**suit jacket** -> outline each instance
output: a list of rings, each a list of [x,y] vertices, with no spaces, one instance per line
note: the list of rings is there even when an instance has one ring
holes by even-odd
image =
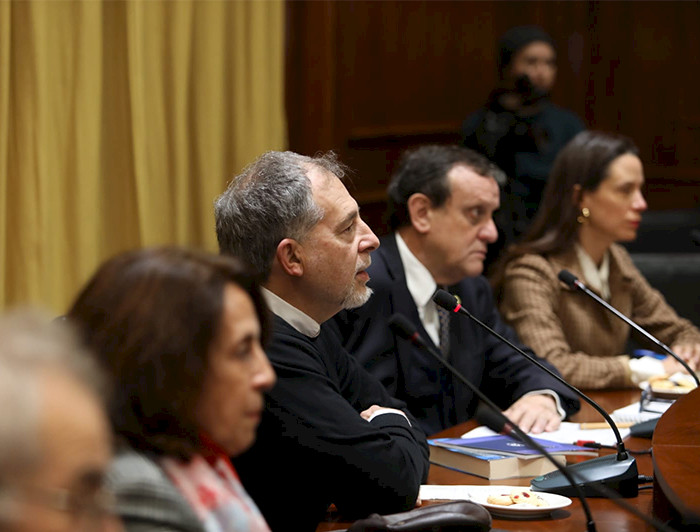
[[[107,477],[107,484],[117,497],[117,513],[122,519],[127,532],[163,532],[167,531],[190,532],[204,532],[204,527],[190,506],[157,463],[145,455],[132,450],[124,450],[115,457]]]
[[[555,365],[567,380],[576,386],[587,388],[603,388],[632,386],[628,361],[629,357],[624,355],[630,335],[630,328],[620,319],[603,309],[592,299],[568,287],[558,280],[558,272],[565,268],[583,280],[583,276],[575,250],[571,250],[547,257],[533,254],[521,256],[509,262],[505,270],[502,292],[501,310],[505,319],[515,327],[519,335],[542,356]],[[633,263],[628,253],[622,246],[614,245],[610,249],[610,264],[609,283],[611,296],[609,303],[668,345],[678,342],[700,342],[700,332],[687,320],[680,318],[666,302],[661,294],[650,286]],[[644,339],[635,337],[636,342],[644,343]]]
[[[388,318],[399,311],[413,322],[425,340],[431,342],[419,318],[418,311],[406,284],[405,275],[394,235],[382,239],[380,248],[372,254],[372,264],[368,271],[373,294],[368,303],[357,309],[342,312],[334,319],[346,347],[372,374],[378,377],[392,395],[404,401],[429,435],[473,417],[477,405],[470,390],[456,379],[432,356],[409,342],[394,335],[387,325]],[[528,391],[550,389],[558,394],[568,416],[581,407],[574,394],[522,356],[464,316],[452,314],[450,318],[450,361],[461,373],[504,410]],[[448,290],[459,297],[464,308],[505,337],[531,354],[531,350],[520,343],[513,330],[504,323],[495,307],[490,286],[484,277],[465,278]]]

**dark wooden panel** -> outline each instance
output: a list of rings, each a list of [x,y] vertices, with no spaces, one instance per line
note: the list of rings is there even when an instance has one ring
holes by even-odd
[[[353,104],[341,106],[342,119],[338,126],[351,130],[355,127],[376,127],[387,132],[386,125],[395,126],[394,133],[404,133],[407,125],[447,124],[454,129],[466,110],[470,100],[482,98],[483,87],[472,82],[474,75],[481,77],[483,72],[493,73],[493,44],[490,39],[493,23],[489,11],[479,8],[479,13],[474,13],[474,4],[449,2],[340,2],[338,8],[339,20],[338,29],[339,83],[338,92],[340,101]],[[488,1],[483,6],[492,6]]]
[[[558,46],[558,77],[553,96],[554,101],[577,112],[591,128],[619,131],[633,137],[640,147],[647,175],[649,204],[652,209],[700,206],[700,104],[696,95],[700,79],[700,37],[696,29],[700,19],[700,2],[686,2],[412,1],[384,1],[306,2],[292,1],[288,3],[287,100],[291,149],[306,153],[333,148],[355,170],[355,194],[371,213],[380,212],[386,183],[403,149],[430,142],[446,143],[458,141],[461,120],[481,105],[496,79],[495,47],[498,36],[509,27],[521,24],[539,24],[552,35]]]
[[[291,2],[287,3],[286,24],[286,109],[288,122],[290,150],[309,155],[321,150],[329,150],[336,146],[342,132],[335,127],[336,100],[335,87],[335,40],[336,32],[334,26],[335,2],[325,0],[310,2]]]

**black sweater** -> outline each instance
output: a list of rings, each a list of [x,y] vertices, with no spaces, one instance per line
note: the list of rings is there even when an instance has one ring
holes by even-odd
[[[348,518],[363,517],[371,513],[392,513],[410,509],[415,503],[420,485],[426,480],[429,466],[425,435],[400,401],[391,397],[380,383],[347,354],[334,331],[323,324],[318,338],[308,338],[276,315],[273,338],[266,351],[277,373],[278,382],[269,394],[256,445],[234,461],[243,484],[258,505],[273,530],[313,531],[332,502]],[[358,414],[374,404],[401,409],[408,414],[412,426],[399,414],[383,414],[368,422]]]

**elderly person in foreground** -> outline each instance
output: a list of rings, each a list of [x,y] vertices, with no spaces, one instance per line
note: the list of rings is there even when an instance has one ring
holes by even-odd
[[[274,530],[314,531],[331,502],[347,517],[363,517],[371,513],[392,513],[412,508],[428,471],[428,452],[425,436],[402,402],[391,397],[378,380],[371,376],[346,351],[327,321],[341,309],[362,305],[372,293],[366,286],[371,253],[378,245],[378,239],[360,217],[358,207],[341,180],[344,168],[330,155],[311,158],[288,152],[266,153],[236,177],[216,203],[216,229],[221,251],[242,257],[267,276],[263,293],[275,316],[273,334],[267,353],[278,375],[278,385],[270,392],[256,444],[235,462],[242,479]],[[260,471],[273,471],[272,478]]]
[[[111,459],[111,433],[101,397],[101,377],[92,359],[79,345],[73,334],[64,324],[51,322],[38,314],[15,311],[0,318],[0,530],[11,532],[117,532],[124,529],[111,513],[113,507],[111,498],[104,488],[105,475]]]
[[[253,443],[264,404],[263,393],[274,385],[275,375],[260,345],[267,331],[266,311],[255,278],[234,259],[172,248],[127,252],[104,263],[75,300],[67,317],[78,326],[86,343],[96,354],[114,387],[109,409],[112,425],[122,444],[108,478],[117,498],[117,508],[128,531],[268,531],[269,527],[242,486],[228,457],[242,453]]]
[[[659,292],[653,289],[635,266],[626,250],[617,243],[634,241],[643,213],[648,208],[643,195],[644,172],[637,148],[630,139],[615,134],[587,131],[577,135],[557,156],[535,222],[521,242],[509,248],[493,282],[501,294],[501,312],[517,331],[521,338],[555,366],[572,385],[585,388],[614,388],[634,386],[654,375],[672,373],[683,368],[669,356],[664,362],[648,357],[637,359],[625,354],[631,329],[622,321],[598,306],[596,302],[559,282],[558,275],[562,269],[569,270],[600,296],[673,349],[696,369],[700,355],[700,332],[688,321],[679,317]]]

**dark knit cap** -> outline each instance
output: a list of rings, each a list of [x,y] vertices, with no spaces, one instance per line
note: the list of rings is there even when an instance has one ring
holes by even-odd
[[[518,26],[507,30],[500,38],[498,44],[498,67],[499,75],[503,78],[504,71],[508,66],[516,52],[531,43],[541,41],[550,45],[556,50],[555,45],[550,35],[546,33],[543,29],[537,26]]]

